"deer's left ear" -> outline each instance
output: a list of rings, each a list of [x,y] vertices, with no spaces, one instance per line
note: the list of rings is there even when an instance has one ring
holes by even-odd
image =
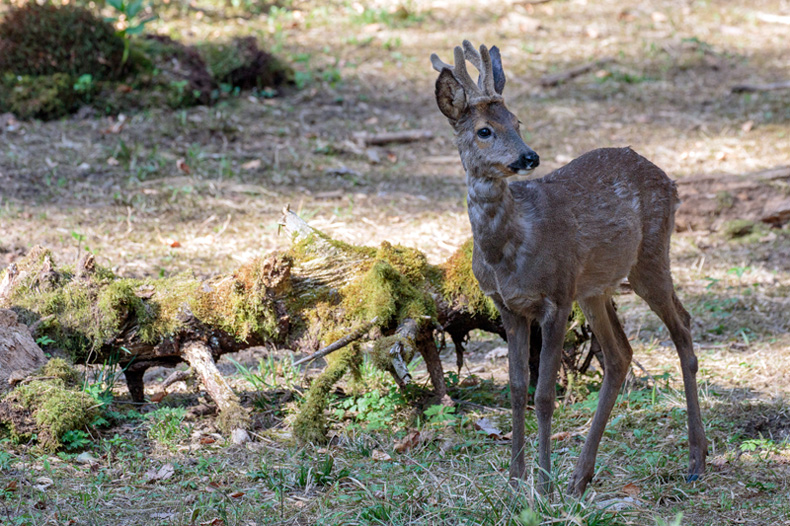
[[[467,101],[466,94],[461,84],[455,78],[450,69],[443,68],[436,82],[435,93],[439,109],[447,118],[453,121],[457,121],[462,115],[467,107]]]
[[[504,73],[499,49],[494,45],[489,51],[491,59],[495,91],[501,95],[505,86],[506,78]]]

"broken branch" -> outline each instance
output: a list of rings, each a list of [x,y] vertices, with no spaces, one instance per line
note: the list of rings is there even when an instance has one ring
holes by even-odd
[[[614,61],[614,58],[610,57],[604,57],[572,68],[565,71],[541,77],[539,81],[540,85],[544,87],[552,87],[579,76],[593,69]]]
[[[367,333],[378,321],[378,317],[375,317],[373,320],[361,326],[351,333],[343,337],[329,345],[312,354],[293,363],[293,366],[295,366],[323,357],[344,347],[350,343],[359,339]]]
[[[782,81],[780,82],[761,84],[738,84],[733,86],[730,90],[734,93],[761,92],[774,91],[786,89],[790,89],[790,81]]]

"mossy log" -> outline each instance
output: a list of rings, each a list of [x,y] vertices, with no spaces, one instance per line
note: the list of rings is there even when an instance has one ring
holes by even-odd
[[[285,212],[282,224],[294,241],[291,250],[253,259],[232,273],[201,281],[188,273],[161,279],[130,279],[117,276],[88,254],[73,266],[58,266],[49,250],[38,247],[0,273],[0,307],[14,310],[22,322],[35,328],[36,335],[49,351],[59,349],[68,352],[75,363],[102,363],[113,360],[123,366],[132,399],[144,400],[143,372],[152,365],[173,366],[182,361],[198,362],[187,351],[199,346],[202,355],[216,359],[221,355],[253,346],[265,345],[307,354],[338,340],[355,329],[376,320],[362,338],[378,340],[372,352],[374,363],[394,373],[403,363],[393,366],[393,360],[407,361],[415,351],[423,354],[434,388],[441,397],[446,391],[434,336],[437,330],[449,333],[461,354],[464,339],[471,330],[479,329],[504,335],[496,310],[480,290],[471,270],[471,243],[467,243],[443,265],[431,265],[420,251],[384,242],[380,247],[359,247],[336,241],[310,227],[289,210]],[[227,386],[209,387],[210,365],[202,379],[221,409],[238,411],[237,402]],[[351,356],[340,359],[331,376],[338,378],[356,362]],[[357,356],[361,347],[356,342],[348,347]],[[315,400],[321,410],[325,401]]]

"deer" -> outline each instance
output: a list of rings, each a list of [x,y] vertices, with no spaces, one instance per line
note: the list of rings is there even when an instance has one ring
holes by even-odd
[[[469,216],[473,237],[473,272],[485,294],[492,298],[500,314],[506,332],[512,412],[512,443],[509,482],[515,488],[528,477],[525,464],[525,418],[529,382],[530,326],[533,320],[540,324],[542,340],[534,406],[538,427],[538,491],[545,495],[552,493],[550,450],[551,424],[556,395],[555,390],[566,326],[573,302],[577,300],[603,350],[604,373],[598,403],[589,431],[568,484],[567,493],[581,497],[592,478],[600,442],[634,354],[616,313],[612,295],[626,277],[635,293],[645,300],[666,326],[679,356],[687,405],[689,461],[687,483],[697,480],[705,471],[707,444],[699,405],[696,376],[698,368],[690,329],[691,318],[676,295],[670,270],[670,238],[679,201],[676,185],[660,168],[628,147],[595,149],[543,177],[509,182],[510,176],[530,174],[539,164],[539,155],[522,140],[519,119],[506,108],[502,94],[506,80],[498,47],[476,49],[467,40],[454,49],[454,65],[445,64],[435,53],[430,56],[433,68],[440,73],[434,88],[439,111],[448,119],[466,176]],[[480,72],[475,83],[467,69],[467,60]]]

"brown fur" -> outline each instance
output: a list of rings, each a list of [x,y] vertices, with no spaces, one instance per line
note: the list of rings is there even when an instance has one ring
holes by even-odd
[[[707,449],[698,402],[696,380],[697,363],[690,333],[690,318],[675,294],[670,271],[669,246],[678,200],[675,184],[659,168],[629,148],[592,150],[542,179],[506,183],[520,157],[534,154],[520,137],[517,120],[506,108],[499,92],[484,100],[485,93],[459,94],[470,86],[470,81],[456,79],[457,71],[467,72],[456,63],[454,71],[444,68],[437,82],[437,102],[454,128],[458,149],[467,174],[468,210],[474,238],[473,271],[484,292],[495,301],[507,332],[513,419],[511,478],[515,481],[526,477],[524,424],[529,376],[529,333],[532,320],[539,321],[542,331],[542,348],[535,402],[539,438],[538,455],[540,491],[549,492],[551,420],[555,402],[555,388],[566,324],[574,299],[579,303],[602,347],[606,369],[592,426],[569,484],[569,491],[580,496],[592,477],[598,446],[632,358],[632,351],[615,312],[610,295],[627,276],[635,292],[646,300],[668,328],[681,360],[688,411],[690,460],[689,481],[703,474]],[[499,60],[494,60],[493,71],[481,71],[481,78],[504,78]],[[454,101],[476,99],[461,110],[456,103],[450,108],[448,96]],[[482,126],[493,131],[489,140],[478,137]],[[482,46],[480,55],[488,55]]]

